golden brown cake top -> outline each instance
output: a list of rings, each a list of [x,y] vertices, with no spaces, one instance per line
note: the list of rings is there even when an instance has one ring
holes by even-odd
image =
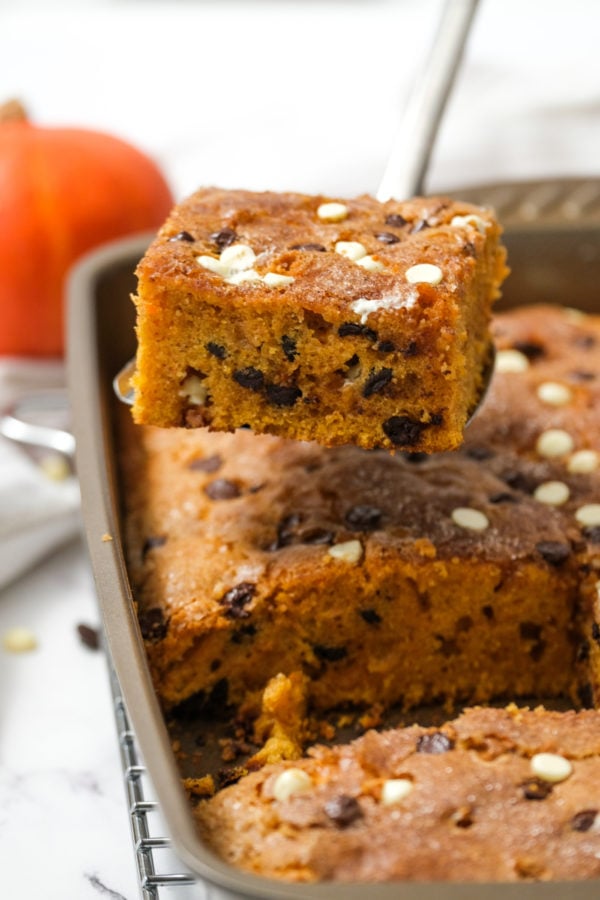
[[[272,302],[272,291],[263,288],[274,287],[292,303],[297,302],[318,312],[348,314],[349,306],[356,319],[373,313],[385,317],[390,310],[404,309],[409,316],[426,314],[432,305],[457,302],[474,267],[474,257],[483,251],[487,231],[499,230],[491,211],[442,197],[418,198],[403,202],[391,200],[383,204],[369,196],[341,200],[298,194],[203,188],[176,208],[138,268],[139,278],[169,290],[210,293],[218,304],[253,304],[258,311]]]

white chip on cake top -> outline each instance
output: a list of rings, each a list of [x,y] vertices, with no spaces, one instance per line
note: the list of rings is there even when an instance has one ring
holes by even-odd
[[[266,285],[271,287],[282,286],[286,286],[292,284],[295,280],[293,276],[288,276],[278,273],[269,272],[264,275],[263,281]]]
[[[540,484],[535,490],[533,496],[537,501],[548,505],[557,506],[563,505],[569,498],[570,494],[569,487],[564,483],[560,481],[550,481]]]
[[[567,465],[568,471],[573,474],[588,474],[596,470],[600,463],[600,459],[599,455],[596,451],[588,449],[585,449],[574,452],[569,459]]]
[[[358,562],[362,556],[363,550],[362,543],[358,540],[355,539],[343,542],[331,546],[328,551],[328,555],[338,560],[353,564]]]
[[[600,503],[593,503],[580,506],[575,513],[575,518],[579,524],[585,527],[593,527],[600,526]]]
[[[571,762],[566,758],[560,755],[546,752],[542,752],[534,755],[531,759],[531,768],[533,773],[543,780],[553,783],[557,783],[565,780],[572,774],[573,768]]]
[[[572,399],[572,393],[569,387],[557,382],[544,382],[538,386],[537,393],[538,398],[547,405],[556,406],[563,406],[568,404]]]
[[[529,360],[523,353],[515,349],[499,350],[496,354],[495,363],[494,367],[496,372],[503,373],[521,373],[526,371],[529,367]]]
[[[220,262],[232,272],[240,271],[250,269],[254,264],[256,260],[256,256],[252,248],[245,244],[233,244],[225,248],[220,255]]]
[[[335,245],[335,252],[351,260],[356,261],[367,255],[367,251],[363,244],[357,241],[338,241]]]
[[[317,210],[317,217],[323,221],[330,221],[335,222],[344,220],[348,215],[348,209],[346,205],[339,202],[328,202],[320,205]]]
[[[369,271],[380,271],[384,269],[383,263],[378,260],[374,259],[372,255],[366,255],[357,260],[356,259],[356,264],[361,267]]]
[[[303,770],[299,768],[293,767],[287,769],[280,774],[275,781],[273,787],[273,794],[276,800],[284,802],[294,795],[304,793],[312,789],[313,783],[309,775]]]
[[[457,215],[453,217],[450,223],[451,227],[475,227],[481,234],[485,234],[488,224],[480,216],[473,214],[469,214],[464,216],[460,215]]]
[[[414,265],[407,269],[405,273],[406,280],[413,284],[420,283],[427,283],[432,285],[436,285],[440,283],[443,277],[443,273],[440,267],[436,265],[427,263],[423,263]]]
[[[451,517],[455,524],[464,529],[478,531],[484,531],[490,524],[486,515],[482,511],[467,507],[459,507],[452,510]]]
[[[412,780],[405,778],[398,778],[394,779],[389,779],[384,782],[382,786],[381,797],[381,803],[384,805],[393,805],[400,802],[408,796],[413,790],[414,786]]]
[[[542,456],[546,458],[552,458],[562,456],[571,453],[574,448],[574,441],[570,434],[562,429],[549,429],[539,435],[536,445],[537,452]]]

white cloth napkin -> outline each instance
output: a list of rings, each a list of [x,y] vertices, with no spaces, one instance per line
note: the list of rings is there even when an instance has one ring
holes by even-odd
[[[63,477],[59,466],[43,465],[55,454],[38,454],[41,464],[35,461],[24,448],[4,438],[0,438],[0,589],[26,572],[78,533],[80,529],[80,503],[78,482],[74,476],[65,472]],[[20,398],[31,392],[64,386],[64,367],[61,362],[2,359],[0,363],[0,409],[2,413]]]

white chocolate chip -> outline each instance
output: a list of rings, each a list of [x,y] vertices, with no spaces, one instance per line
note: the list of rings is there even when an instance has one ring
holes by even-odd
[[[539,435],[536,445],[536,449],[539,454],[546,458],[553,458],[569,454],[574,450],[574,443],[573,439],[569,433],[561,429],[549,429]]]
[[[335,559],[345,562],[353,564],[357,563],[360,559],[363,552],[363,548],[361,542],[356,539],[336,544],[329,548],[328,554]]]
[[[335,245],[335,252],[353,261],[357,261],[366,256],[367,252],[366,249],[362,243],[354,241],[338,241]]]
[[[533,496],[537,501],[547,505],[555,506],[559,506],[563,504],[569,499],[570,493],[569,487],[565,483],[558,481],[549,481],[541,484],[535,489]]]
[[[500,350],[496,353],[495,366],[495,371],[501,373],[521,373],[526,371],[529,367],[529,360],[524,354],[517,350],[513,349]]]
[[[36,649],[37,645],[37,640],[34,634],[24,627],[13,627],[4,633],[2,640],[3,648],[9,652],[16,653],[27,652]]]
[[[580,323],[586,319],[586,315],[582,310],[575,308],[569,307],[565,307],[563,310],[564,317],[576,324]]]
[[[220,256],[220,261],[224,266],[228,268],[230,273],[251,269],[256,260],[256,256],[251,247],[245,244],[233,244],[223,250]]]
[[[328,202],[320,205],[317,210],[317,217],[323,221],[330,221],[334,222],[341,221],[347,218],[348,214],[348,209],[344,204],[337,202]]]
[[[371,255],[367,255],[356,261],[357,265],[369,271],[380,271],[384,269],[384,266],[382,262],[373,258]]]
[[[487,222],[479,216],[474,214],[470,214],[463,216],[457,215],[452,218],[450,225],[454,227],[468,227],[470,226],[476,228],[481,234],[485,234],[488,226]]]
[[[224,280],[228,283],[237,285],[242,283],[263,281],[262,276],[254,269],[250,268],[250,269],[234,272]]]
[[[305,793],[311,790],[313,786],[310,776],[303,770],[299,768],[292,767],[287,769],[278,776],[273,785],[273,794],[276,800],[283,802],[287,801],[291,796],[296,794]]]
[[[411,266],[405,273],[406,280],[413,284],[420,283],[427,283],[432,285],[436,285],[440,283],[443,277],[443,271],[436,265],[425,263]]]
[[[181,387],[178,393],[181,397],[187,398],[191,404],[201,406],[205,404],[208,396],[208,390],[202,379],[195,375],[190,375],[182,382]]]
[[[567,465],[568,471],[573,474],[588,474],[596,470],[600,463],[600,455],[594,450],[585,449],[575,452],[569,459]]]
[[[538,398],[543,402],[552,406],[563,406],[569,403],[572,399],[572,392],[567,386],[556,382],[544,382],[538,386],[537,393]]]
[[[553,783],[561,782],[568,778],[572,773],[573,769],[571,762],[566,758],[560,755],[552,753],[543,752],[534,755],[531,759],[531,769],[534,774],[543,780]]]
[[[266,285],[271,287],[286,286],[291,284],[295,281],[294,277],[277,273],[269,272],[263,277],[263,281]]]
[[[219,275],[225,277],[229,274],[229,270],[228,266],[224,265],[221,260],[210,256],[203,255],[196,257],[196,260],[202,267]]]
[[[600,503],[593,503],[584,505],[576,510],[575,517],[579,524],[585,527],[593,527],[600,526]]]
[[[403,800],[411,793],[414,787],[413,782],[407,778],[398,778],[396,779],[389,779],[384,782],[382,786],[381,797],[381,803],[384,805],[393,805]]]
[[[464,507],[459,507],[452,510],[451,517],[455,524],[462,528],[477,531],[484,531],[490,524],[486,515],[480,511],[472,508]]]

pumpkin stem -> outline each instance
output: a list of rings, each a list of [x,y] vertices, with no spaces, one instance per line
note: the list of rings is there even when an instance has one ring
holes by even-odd
[[[11,121],[27,121],[28,119],[27,113],[20,100],[12,99],[0,104],[0,123]]]

